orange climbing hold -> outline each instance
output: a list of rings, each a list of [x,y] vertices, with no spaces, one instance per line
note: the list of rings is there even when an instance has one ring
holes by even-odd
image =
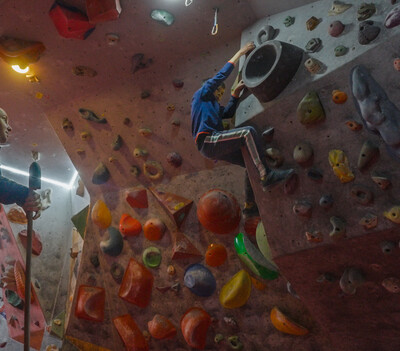
[[[199,350],[204,349],[206,343],[207,333],[208,329],[211,324],[211,317],[207,312],[200,308],[195,307],[188,310],[184,315],[181,320],[181,330],[184,337],[189,346]]]
[[[105,294],[105,289],[101,287],[95,287],[83,285],[79,285],[78,294],[75,309],[75,316],[79,318],[91,321],[99,322],[103,322],[104,318]]]
[[[124,344],[127,351],[148,351],[149,349],[148,344],[143,334],[132,317],[128,314],[114,318],[113,321],[114,325],[118,332]]]
[[[275,305],[271,311],[270,315],[271,321],[275,328],[280,331],[288,334],[301,336],[309,333],[308,329],[296,323],[283,314]]]
[[[24,269],[21,263],[17,260],[14,264],[14,276],[16,284],[16,291],[19,297],[23,300],[25,300],[25,274]],[[31,292],[31,303],[33,303],[34,299],[34,298]]]
[[[136,259],[131,258],[125,272],[119,291],[119,296],[123,299],[142,308],[146,308],[150,301],[154,278],[151,272],[145,267],[135,260]]]
[[[161,239],[164,233],[166,228],[164,223],[159,219],[157,218],[152,218],[148,220],[147,220],[143,227],[144,236],[149,240],[152,241],[156,241]]]
[[[26,214],[22,207],[17,206],[13,206],[9,211],[7,214],[7,216],[8,220],[14,223],[21,224],[27,224],[27,221]]]
[[[332,95],[332,99],[334,103],[338,104],[342,104],[346,102],[347,100],[347,94],[344,92],[337,90],[333,90]]]
[[[202,195],[197,206],[197,215],[200,222],[207,230],[217,234],[225,234],[232,233],[238,226],[240,222],[240,208],[238,203],[234,196],[224,190],[218,189],[212,189]]]
[[[141,189],[136,189],[129,191],[126,192],[126,200],[131,207],[134,208],[148,208],[148,201],[147,192],[145,188],[139,188]]]
[[[212,267],[217,267],[221,265],[226,261],[227,257],[227,251],[225,247],[223,245],[219,244],[210,244],[206,252],[205,257],[206,264]]]
[[[119,225],[119,229],[122,235],[125,236],[137,236],[141,233],[142,229],[142,226],[140,222],[132,217],[128,214],[122,214]]]
[[[159,314],[156,314],[151,321],[148,322],[148,329],[152,337],[156,339],[171,339],[175,337],[177,333],[177,331],[175,327],[171,322],[170,320],[163,316]]]
[[[263,282],[251,276],[251,278],[250,276],[252,284],[257,290],[261,291],[263,291],[265,290],[267,285]]]

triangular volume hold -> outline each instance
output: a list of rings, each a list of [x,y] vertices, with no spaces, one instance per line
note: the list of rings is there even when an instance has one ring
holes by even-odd
[[[182,259],[194,257],[201,257],[202,255],[200,252],[190,241],[183,233],[179,231],[174,231],[176,232],[172,232],[173,244],[172,255],[172,259]]]
[[[166,192],[159,190],[154,187],[150,187],[149,189],[164,208],[176,224],[178,228],[179,228],[187,216],[193,204],[193,201],[178,195],[172,193]]]
[[[89,211],[89,205],[84,208],[78,213],[71,217],[72,222],[83,239],[84,239],[86,228]]]
[[[133,208],[148,208],[148,201],[147,192],[145,188],[141,188],[137,189],[134,189],[126,192],[125,198],[129,205]]]

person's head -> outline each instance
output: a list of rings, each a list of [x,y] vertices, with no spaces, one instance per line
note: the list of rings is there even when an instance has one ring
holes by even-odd
[[[9,125],[7,113],[2,109],[0,107],[0,144],[2,144],[6,143],[10,132],[12,130],[10,125]]]

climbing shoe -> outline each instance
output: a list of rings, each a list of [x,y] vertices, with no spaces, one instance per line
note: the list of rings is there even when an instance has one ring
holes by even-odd
[[[271,188],[289,179],[291,176],[295,174],[295,173],[294,169],[290,169],[286,170],[271,170],[265,177],[261,178],[261,181],[264,188]]]

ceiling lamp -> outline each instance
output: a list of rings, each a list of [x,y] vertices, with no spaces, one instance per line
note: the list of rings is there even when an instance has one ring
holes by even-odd
[[[6,36],[0,36],[0,57],[7,63],[13,67],[13,69],[19,73],[27,73],[29,69],[30,64],[38,61],[41,55],[45,51],[45,46],[40,42],[23,40]]]

